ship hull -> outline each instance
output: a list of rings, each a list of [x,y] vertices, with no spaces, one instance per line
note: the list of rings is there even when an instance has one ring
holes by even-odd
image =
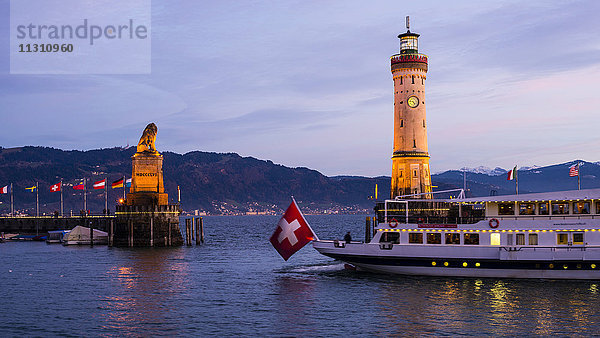
[[[399,252],[415,248],[404,248],[382,249],[378,244],[350,243],[336,243],[332,241],[315,241],[312,246],[321,254],[354,265],[357,269],[380,273],[407,275],[451,277],[552,279],[589,280],[600,280],[600,248],[596,250],[580,250],[576,248],[567,254],[551,259],[544,258],[540,255],[518,254],[509,256],[502,253],[502,249],[496,248],[480,248],[475,255],[470,256],[466,255],[467,251],[462,248],[446,249],[442,257],[441,251],[434,248],[422,251],[417,250],[413,255],[406,255]]]

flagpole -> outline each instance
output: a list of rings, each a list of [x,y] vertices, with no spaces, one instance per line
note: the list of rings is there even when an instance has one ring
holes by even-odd
[[[39,217],[39,188],[38,190],[39,183],[40,182],[36,181],[35,189],[36,193],[36,217]]]
[[[64,217],[63,212],[64,208],[63,207],[63,200],[62,185],[63,181],[61,179],[60,184],[60,192],[61,204],[61,208],[60,213],[61,217]]]
[[[107,177],[105,177],[105,215],[109,214],[108,213],[107,202],[107,186],[108,180],[107,182]]]
[[[126,178],[127,177],[123,176],[123,200],[127,199],[126,198],[126,190],[125,192],[126,186]]]
[[[86,192],[86,178],[83,179],[84,187],[84,214],[87,215],[87,209]]]
[[[517,192],[517,196],[519,193],[519,175],[517,173],[518,171],[515,166],[515,180]]]
[[[10,186],[11,192],[11,217],[14,217],[14,204],[13,200],[14,202],[13,195],[13,185],[11,182]]]

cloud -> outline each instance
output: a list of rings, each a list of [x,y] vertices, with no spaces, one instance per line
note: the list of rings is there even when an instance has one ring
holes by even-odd
[[[311,167],[330,174],[389,175],[393,117],[393,87],[388,56],[398,52],[397,34],[404,30],[404,15],[411,15],[411,30],[421,33],[420,51],[429,55],[430,67],[426,84],[428,128],[432,171],[480,165],[511,167],[516,159],[525,165],[555,163],[554,157],[569,156],[594,160],[593,147],[576,146],[596,143],[593,119],[598,102],[593,91],[598,88],[600,43],[597,1],[515,1],[479,2],[465,1],[441,2],[354,1],[336,2],[308,1],[286,2],[152,2],[152,75],[8,76],[8,33],[6,25],[0,27],[0,44],[5,52],[0,59],[0,122],[11,128],[0,138],[1,146],[36,144],[67,148],[85,149],[135,143],[146,123],[156,122],[159,129],[158,145],[161,149],[182,152],[200,150],[241,153],[289,165]],[[8,20],[8,1],[0,0],[0,11]]]

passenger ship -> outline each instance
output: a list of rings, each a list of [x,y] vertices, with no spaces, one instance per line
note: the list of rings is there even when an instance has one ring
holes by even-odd
[[[315,240],[312,246],[322,254],[349,263],[358,269],[379,272],[410,275],[521,278],[576,279],[600,279],[600,189],[566,191],[471,198],[464,198],[462,191],[458,199],[403,199],[405,196],[379,203],[376,207],[378,224],[374,225],[372,240],[370,228],[364,242],[348,242],[329,240]]]

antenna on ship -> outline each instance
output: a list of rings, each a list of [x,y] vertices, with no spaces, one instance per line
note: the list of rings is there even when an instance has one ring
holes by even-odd
[[[406,16],[406,27],[409,32],[410,23],[409,18],[409,17],[410,16]]]

